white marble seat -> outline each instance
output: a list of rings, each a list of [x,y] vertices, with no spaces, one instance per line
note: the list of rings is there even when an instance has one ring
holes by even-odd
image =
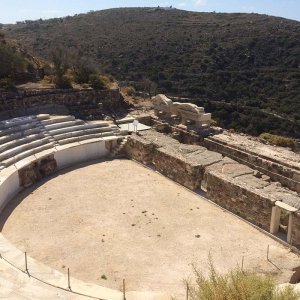
[[[5,143],[0,143],[0,153],[1,153],[10,149],[18,146],[35,140],[40,139],[45,137],[44,134],[40,133],[36,133],[38,134],[34,134],[23,137],[22,136],[21,134],[17,136],[13,139]]]
[[[55,123],[48,125],[44,125],[44,128],[48,131],[49,131],[62,128],[67,128],[72,127],[78,125],[83,125],[84,123],[84,121],[80,120],[71,120],[73,121],[68,121]]]
[[[7,150],[0,153],[0,162],[8,158],[18,155],[18,154],[28,150],[33,149],[42,145],[49,143],[49,138],[44,138],[37,139],[29,142]]]
[[[69,121],[74,121],[75,119],[75,117],[73,116],[56,116],[54,117],[53,117],[43,120],[40,121],[41,124],[46,126],[47,125],[53,124],[56,123],[61,123]]]

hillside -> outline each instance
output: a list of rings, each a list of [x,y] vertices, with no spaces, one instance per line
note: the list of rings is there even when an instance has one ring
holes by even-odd
[[[100,11],[63,18],[25,22],[14,25],[5,26],[6,35],[19,41],[28,49],[40,56],[49,59],[51,49],[63,45],[76,51],[82,56],[89,57],[102,71],[113,75],[124,84],[132,84],[140,91],[143,87],[143,79],[148,78],[157,83],[160,91],[171,95],[191,98],[191,101],[204,106],[222,126],[256,134],[266,131],[300,137],[300,22],[285,19],[254,14],[229,14],[188,12],[179,10],[168,10],[144,8],[126,8]]]
[[[15,83],[22,83],[35,80],[39,77],[39,69],[43,68],[43,63],[38,59],[31,55],[25,50],[21,48],[19,44],[14,41],[8,41],[2,31],[0,31],[0,89],[9,90],[15,90]]]

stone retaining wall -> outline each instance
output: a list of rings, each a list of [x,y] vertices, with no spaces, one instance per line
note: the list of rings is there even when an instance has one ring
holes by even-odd
[[[28,165],[18,171],[19,175],[20,185],[24,188],[28,187],[36,183],[42,179],[47,177],[51,175],[57,171],[57,163],[55,159],[54,158],[54,154],[50,155],[42,158],[42,159],[35,161]]]
[[[182,144],[168,136],[151,130],[127,138],[129,139],[126,148],[127,156],[145,164],[150,165],[163,175],[175,181],[192,190],[197,190],[200,188],[207,191],[207,197],[212,201],[237,215],[269,232],[271,223],[272,209],[277,202],[282,203],[288,207],[292,207],[299,211],[300,207],[300,197],[294,192],[282,187],[277,183],[271,182],[269,176],[260,176],[257,171],[220,154],[197,145],[190,145]],[[300,214],[296,213],[293,218],[292,229],[292,244],[300,248]]]
[[[153,151],[153,155],[152,162],[156,170],[162,174],[163,174],[174,181],[181,184],[186,187],[192,190],[200,189],[202,180],[204,175],[204,169],[200,167],[202,166],[189,164],[189,163],[178,157],[173,156],[167,149],[162,148],[158,148]]]
[[[90,90],[50,90],[28,91],[14,95],[14,97],[10,94],[4,97],[0,98],[0,119],[7,119],[23,115],[30,114],[48,113],[57,114],[71,114],[78,118],[92,120],[102,118],[103,110],[117,109],[125,105],[125,104],[118,88],[100,91]]]
[[[292,245],[293,245],[299,249],[300,249],[300,213],[298,212],[294,214],[293,215],[292,232],[292,238],[291,236],[292,242],[291,240]]]
[[[237,215],[266,230],[269,231],[273,204],[269,199],[238,185],[237,182],[233,182],[221,176],[212,172],[206,172],[207,198]]]
[[[222,156],[216,153],[207,154],[208,151],[204,148],[198,146],[181,144],[177,141],[166,136],[167,141],[171,139],[174,143],[170,148],[162,141],[151,141],[135,135],[128,139],[126,150],[127,156],[131,159],[136,160],[146,165],[153,166],[157,171],[176,182],[192,190],[200,189],[204,175],[206,162],[208,164],[221,160]],[[205,152],[201,159],[193,160],[192,156],[197,151],[201,151]],[[180,152],[174,151],[180,145],[181,147]],[[209,159],[208,156],[212,156]]]
[[[224,144],[216,141],[210,138],[205,138],[201,144],[208,149],[214,151],[221,153],[239,162],[257,170],[267,175],[274,181],[280,182],[283,186],[287,187],[292,190],[300,193],[300,172],[277,162],[268,158],[263,157],[263,153],[261,156],[258,156],[247,151],[247,152],[235,148],[229,145]]]

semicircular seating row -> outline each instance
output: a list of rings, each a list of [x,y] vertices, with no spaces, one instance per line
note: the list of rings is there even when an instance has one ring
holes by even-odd
[[[23,188],[19,178],[20,171],[25,167],[46,157],[53,156],[58,170],[78,163],[98,159],[109,155],[120,141],[127,135],[127,131],[121,130],[116,125],[103,121],[98,121],[86,122],[77,119],[73,116],[51,116],[47,114],[31,116],[16,118],[0,122],[0,213],[8,201]]]
[[[32,166],[39,165],[42,161],[50,158],[51,162],[55,161],[55,171],[81,162],[93,160],[114,154],[126,141],[127,131],[121,130],[115,125],[103,121],[85,122],[72,116],[52,116],[45,114],[41,115],[22,117],[0,122],[0,214],[7,203],[26,186],[22,185],[20,173],[29,168],[29,174]],[[46,266],[28,256],[28,264],[31,277],[19,270],[24,270],[24,253],[9,242],[0,232],[0,298],[7,299],[78,299],[85,299],[98,298],[110,300],[123,300],[123,294],[119,291],[71,278],[72,290],[81,294],[76,294],[62,290],[68,290],[66,274],[61,273]],[[162,300],[171,299],[167,294],[156,292],[130,292],[125,295],[128,300],[144,299],[151,300]],[[35,280],[35,276],[41,280]],[[60,286],[59,290],[54,286]],[[88,298],[82,294],[89,295]]]
[[[21,185],[20,172],[31,164],[42,160],[50,156],[56,161],[58,170],[73,164],[106,156],[111,152],[107,145],[114,146],[119,139],[123,139],[127,132],[119,130],[118,126],[105,122],[86,122],[77,119],[73,116],[52,116],[44,114],[11,119],[0,122],[0,213],[11,199],[25,187]],[[0,298],[11,299],[53,299],[58,297],[62,299],[88,299],[79,295],[70,294],[35,280],[13,267],[4,260],[0,258]],[[30,271],[32,275],[36,274],[47,282],[64,287],[62,283],[66,280],[65,275],[49,268],[29,257],[28,261],[30,265]],[[85,283],[72,279],[74,286],[78,291],[92,295],[102,296],[106,299],[117,300],[122,298],[120,292]],[[23,260],[24,254],[3,237],[0,232],[0,254],[19,268],[23,269]]]

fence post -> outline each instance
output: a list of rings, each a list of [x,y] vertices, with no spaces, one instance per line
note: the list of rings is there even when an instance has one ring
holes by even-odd
[[[243,273],[244,261],[244,255],[242,258],[242,266],[241,269]]]
[[[29,275],[28,265],[27,258],[27,252],[25,252],[25,270],[28,275]]]
[[[269,246],[268,244],[267,251],[267,259],[269,262]]]
[[[190,299],[189,298],[189,285],[187,282],[186,289],[186,300]]]
[[[123,279],[123,300],[126,300],[126,290],[125,279]]]
[[[70,279],[70,272],[68,267],[68,289],[71,290]]]

